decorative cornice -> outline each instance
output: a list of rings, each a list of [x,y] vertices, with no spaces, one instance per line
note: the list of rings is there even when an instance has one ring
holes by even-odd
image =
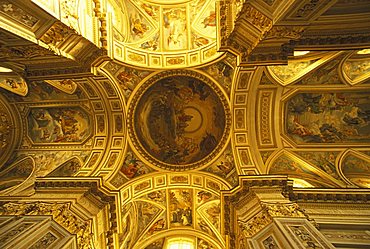
[[[345,34],[341,35],[325,35],[305,37],[304,36],[298,40],[291,40],[289,43],[290,46],[297,47],[321,48],[329,49],[331,48],[337,50],[344,48],[354,48],[352,49],[360,48],[366,46],[370,46],[370,35],[360,34],[353,34],[351,35]]]
[[[337,203],[370,203],[370,190],[368,189],[317,189],[313,190],[309,189],[295,189],[289,193],[289,199],[293,201],[305,201],[316,202]]]
[[[92,242],[92,233],[91,221],[82,220],[81,218],[77,216],[70,210],[71,202],[60,202],[54,203],[38,201],[34,202],[20,202],[22,201],[14,202],[0,202],[0,215],[14,215],[18,216],[23,215],[51,215],[54,221],[64,228],[69,232],[76,235],[77,239],[78,247],[86,249],[91,248]]]
[[[275,25],[267,32],[264,38],[265,39],[299,39],[301,36],[306,27],[300,26],[286,26],[282,25],[278,26]]]
[[[74,34],[77,35],[77,32],[73,29],[71,28],[59,21],[57,21],[40,37],[40,41],[41,41],[50,46],[57,46],[68,38],[69,36]]]
[[[64,189],[62,190],[71,189],[86,188],[85,196],[92,195],[96,199],[104,204],[108,204],[109,212],[109,218],[110,229],[106,232],[107,240],[107,246],[110,248],[114,248],[114,241],[113,237],[114,233],[117,233],[117,216],[116,195],[109,195],[100,190],[100,180],[98,179],[95,180],[90,178],[85,180],[69,179],[54,177],[56,178],[38,178],[35,183],[35,188],[36,192],[43,189]]]

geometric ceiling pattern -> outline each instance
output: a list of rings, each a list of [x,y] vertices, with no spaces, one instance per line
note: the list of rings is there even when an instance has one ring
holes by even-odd
[[[216,44],[216,11],[215,0],[201,1],[176,1],[170,2],[161,0],[157,1],[115,1],[113,0],[108,2],[108,7],[107,11],[112,17],[113,47],[115,59],[137,66],[155,68],[176,68],[190,66],[195,66],[209,62],[221,54],[217,53]]]
[[[326,49],[319,48],[310,50],[304,39],[297,39],[301,33],[281,25],[278,15],[288,23],[298,20],[316,25],[315,14],[300,5],[285,8],[286,13],[276,13],[278,1],[261,1],[257,3],[231,2],[229,8],[213,0],[187,1],[141,0],[109,1],[33,1],[27,4],[0,0],[0,56],[0,66],[11,71],[0,71],[0,215],[50,215],[55,222],[77,237],[73,239],[61,232],[56,242],[64,236],[81,248],[117,248],[152,249],[169,248],[177,236],[183,235],[183,245],[190,243],[196,248],[231,248],[224,217],[223,198],[226,191],[237,192],[244,186],[241,179],[246,176],[283,175],[290,178],[294,189],[354,189],[370,187],[370,51],[364,45]],[[289,41],[308,53],[288,54],[277,56],[275,45]],[[239,46],[229,39],[237,41],[241,32],[246,40]],[[335,11],[344,11],[340,2],[339,7],[331,3]],[[275,243],[272,235],[262,243]],[[62,216],[69,217],[71,224],[61,221]],[[244,29],[252,23],[254,28],[245,33]],[[255,6],[263,7],[265,12],[254,10]],[[308,29],[304,36],[317,32]],[[4,239],[6,245],[13,243]]]

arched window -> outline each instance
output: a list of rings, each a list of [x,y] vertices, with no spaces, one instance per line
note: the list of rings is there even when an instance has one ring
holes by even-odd
[[[182,237],[173,237],[175,238],[170,238],[168,239],[166,244],[165,249],[193,249],[195,248],[194,243],[195,245],[194,239],[190,238]]]

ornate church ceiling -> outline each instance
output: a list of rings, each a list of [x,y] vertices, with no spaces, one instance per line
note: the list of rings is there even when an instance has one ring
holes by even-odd
[[[289,176],[295,188],[370,188],[370,52],[362,45],[337,51],[321,49],[290,57],[286,64],[277,64],[274,58],[265,63],[267,57],[252,65],[240,66],[245,52],[238,54],[238,48],[218,49],[217,39],[216,14],[220,9],[213,0],[176,1],[81,1],[36,1],[28,11],[20,1],[0,0],[0,23],[5,17],[8,25],[0,28],[0,65],[13,71],[0,73],[0,215],[43,214],[39,209],[33,211],[34,202],[43,202],[44,214],[56,217],[55,209],[68,213],[72,220],[78,220],[79,228],[61,225],[75,235],[79,231],[77,242],[80,248],[102,248],[108,244],[117,248],[162,248],[170,243],[168,239],[184,232],[197,248],[226,248],[227,243],[222,210],[222,192],[240,188],[240,176],[265,174]],[[243,13],[250,11],[251,16],[263,15],[240,2],[234,2],[233,12],[237,29],[243,26]],[[281,1],[260,1],[256,5],[271,11]],[[257,44],[252,54],[272,40],[267,39]],[[304,18],[313,17],[310,11],[300,3],[296,5],[308,13]],[[88,188],[87,192],[67,200],[70,196]],[[50,204],[52,198],[56,198],[58,203]],[[102,210],[107,202],[111,208]],[[105,221],[96,225],[96,219]],[[23,201],[17,196],[27,196]],[[254,23],[258,30],[261,24]]]
[[[158,68],[176,68],[190,66],[195,66],[209,62],[221,55],[217,52],[216,43],[216,1],[212,0],[179,0],[169,2],[161,0],[155,1],[143,1],[139,0],[129,1],[123,1],[111,0],[108,4],[107,11],[112,15],[114,58],[127,63],[143,67]]]

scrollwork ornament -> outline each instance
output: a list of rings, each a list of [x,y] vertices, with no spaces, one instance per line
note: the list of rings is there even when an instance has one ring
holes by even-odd
[[[12,153],[11,152],[16,145],[15,142],[17,138],[18,133],[16,132],[14,128],[16,125],[13,120],[12,115],[10,110],[6,104],[6,102],[2,102],[1,98],[0,101],[0,167],[8,160]]]
[[[261,203],[262,209],[266,211],[271,217],[305,217],[306,219],[306,215],[300,209],[297,203]]]
[[[75,30],[71,28],[60,22],[56,22],[46,31],[40,39],[43,42],[48,45],[56,46],[65,40],[69,35],[73,34],[77,34]]]

